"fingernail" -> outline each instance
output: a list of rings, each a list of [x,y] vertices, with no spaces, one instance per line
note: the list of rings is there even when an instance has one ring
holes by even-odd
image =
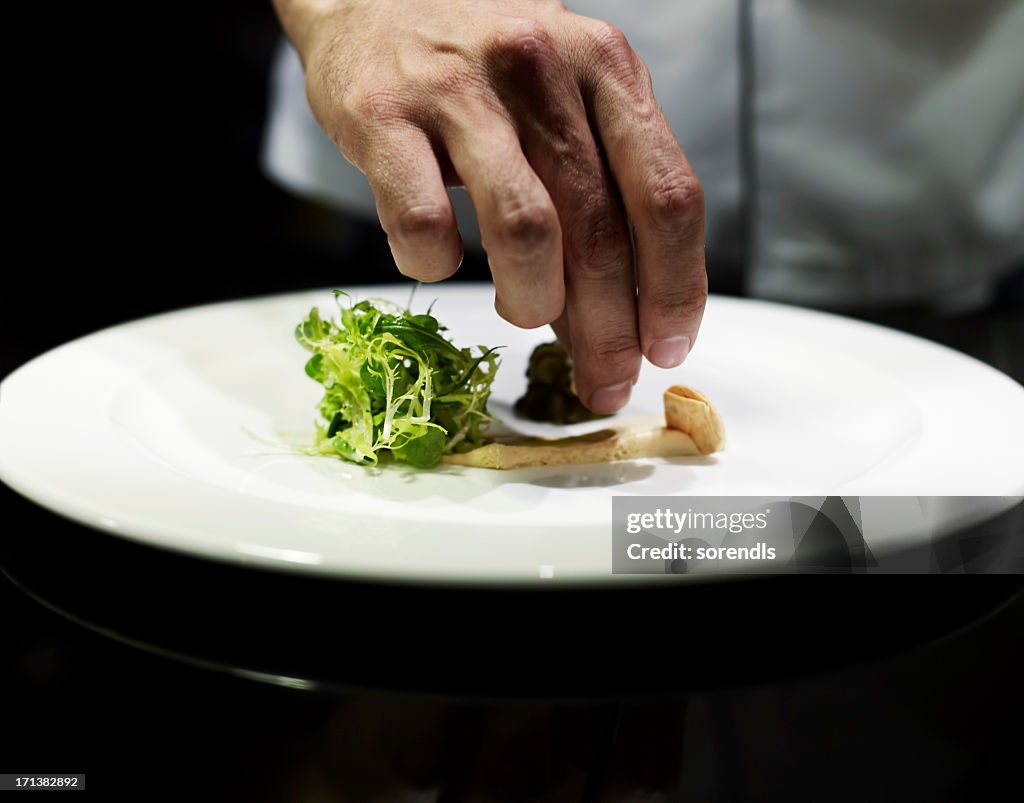
[[[648,351],[648,359],[654,364],[662,368],[669,368],[676,367],[684,361],[689,352],[690,340],[687,336],[680,336],[658,341],[652,344]]]
[[[628,380],[617,384],[601,388],[594,392],[591,397],[590,406],[593,411],[602,414],[608,414],[616,412],[628,402],[631,390],[631,384]]]

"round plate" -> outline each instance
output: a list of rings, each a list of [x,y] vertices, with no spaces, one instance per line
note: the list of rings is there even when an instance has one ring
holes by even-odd
[[[659,414],[663,389],[676,382],[698,388],[720,409],[729,438],[725,451],[707,458],[653,459],[612,464],[508,471],[443,467],[423,472],[399,465],[369,469],[299,453],[294,445],[311,434],[320,387],[302,372],[307,355],[293,340],[294,325],[315,305],[334,315],[334,298],[326,291],[255,299],[183,310],[104,330],[51,351],[12,373],[0,387],[0,478],[28,498],[82,523],[152,545],[224,561],[352,578],[449,582],[611,582],[611,521],[612,495],[735,495],[758,496],[891,495],[1017,496],[1024,493],[1024,389],[1000,373],[951,350],[893,331],[826,314],[759,301],[710,298],[697,348],[682,367],[665,372],[646,364],[624,416]],[[416,310],[430,303],[456,345],[504,345],[502,366],[494,384],[492,411],[520,431],[551,435],[557,428],[515,420],[510,407],[524,390],[527,355],[550,332],[517,330],[494,314],[490,286],[451,285],[420,288]],[[403,304],[409,288],[391,285],[349,289],[356,298],[386,297]],[[566,428],[573,433],[602,426],[591,424]]]

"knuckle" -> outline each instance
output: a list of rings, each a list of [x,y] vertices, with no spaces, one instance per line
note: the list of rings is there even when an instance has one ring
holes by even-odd
[[[545,248],[553,242],[558,232],[558,221],[554,209],[548,205],[534,204],[515,207],[502,213],[497,223],[498,235],[504,245],[511,245],[531,252]]]
[[[454,224],[454,220],[452,210],[436,204],[409,205],[401,209],[395,217],[393,223],[385,226],[388,234],[402,239],[443,239]]]
[[[707,297],[707,286],[706,275],[702,274],[700,282],[660,288],[645,299],[645,304],[656,317],[678,320],[685,320],[701,313],[706,303]]]
[[[637,360],[640,352],[638,339],[636,334],[623,333],[603,333],[593,338],[589,343],[587,349],[595,364],[600,365],[607,371],[614,373],[616,369],[631,367]]]
[[[515,18],[506,23],[500,31],[494,45],[497,55],[519,61],[544,61],[553,57],[557,51],[553,38],[544,25],[537,20],[526,18]]]
[[[336,104],[328,131],[337,146],[349,160],[363,168],[382,138],[383,132],[405,125],[409,122],[407,103],[400,94],[393,90],[379,87],[367,88],[352,87],[343,94]]]
[[[622,30],[606,21],[595,21],[590,33],[590,46],[596,60],[603,68],[620,77],[635,74],[637,70],[638,59]]]
[[[703,191],[699,182],[695,177],[678,168],[662,172],[650,183],[644,196],[645,210],[650,221],[656,226],[663,229],[675,229],[681,226],[692,226],[703,221],[704,215],[704,200]]]
[[[616,276],[631,263],[628,235],[623,226],[619,225],[613,217],[603,212],[591,217],[581,228],[581,233],[577,245],[576,263],[577,273],[585,280],[590,279],[599,281],[610,276]]]
[[[407,111],[407,103],[396,91],[383,87],[374,87],[370,88],[352,88],[342,97],[341,111],[348,119],[373,126],[392,124],[405,119]]]

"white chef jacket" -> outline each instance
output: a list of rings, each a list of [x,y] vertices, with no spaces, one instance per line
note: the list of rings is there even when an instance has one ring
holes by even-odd
[[[656,94],[705,191],[709,269],[713,271],[716,253],[734,255],[742,242],[748,292],[756,296],[822,306],[916,303],[965,310],[986,303],[996,280],[1011,266],[1024,262],[1024,0],[675,0],[581,0],[569,4],[575,12],[617,24],[651,70]],[[316,123],[307,104],[301,64],[290,46],[283,44],[275,61],[264,151],[264,168],[276,181],[297,193],[369,217],[376,215],[373,197],[364,176],[346,161]],[[480,243],[468,197],[458,191],[452,195],[467,244]]]

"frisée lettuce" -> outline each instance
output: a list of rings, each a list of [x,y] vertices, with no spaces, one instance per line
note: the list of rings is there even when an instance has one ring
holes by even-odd
[[[315,307],[295,329],[296,340],[312,354],[305,366],[306,374],[324,386],[324,395],[318,406],[322,420],[318,422],[313,454],[334,454],[356,464],[374,465],[387,455],[421,469],[435,465],[445,453],[466,451],[485,444],[484,429],[492,420],[487,411],[487,402],[500,360],[492,347],[458,348],[442,334],[447,331],[430,312],[416,315],[389,302],[364,300],[353,304],[345,292],[334,291],[341,315],[338,321],[323,319]]]

